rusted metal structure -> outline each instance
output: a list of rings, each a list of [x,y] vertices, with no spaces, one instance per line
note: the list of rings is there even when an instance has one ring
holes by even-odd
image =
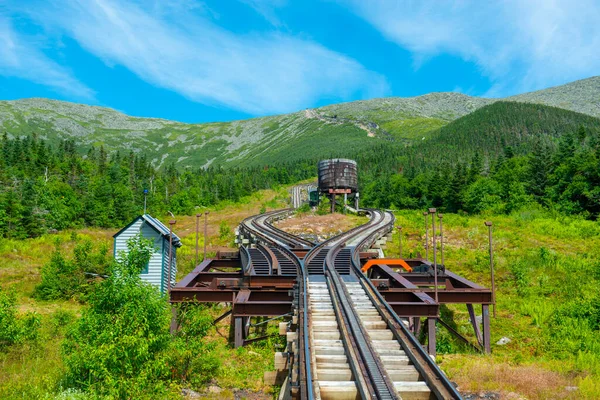
[[[375,347],[360,334],[361,329],[371,323],[362,321],[360,312],[352,314],[353,301],[366,301],[376,309],[386,327],[415,364],[422,380],[440,383],[430,359],[419,354],[422,348],[415,338],[423,331],[426,341],[425,352],[435,355],[436,324],[444,327],[465,342],[470,343],[440,317],[440,306],[448,304],[465,304],[469,313],[477,343],[471,345],[485,352],[491,351],[489,305],[493,303],[492,291],[463,278],[447,269],[443,262],[438,264],[434,245],[434,263],[422,258],[406,259],[399,263],[382,260],[378,264],[375,253],[367,251],[375,241],[393,228],[393,216],[378,224],[372,223],[362,231],[356,229],[319,245],[285,233],[273,226],[272,221],[288,215],[291,210],[281,210],[251,217],[243,221],[238,230],[239,252],[218,254],[215,259],[206,259],[172,289],[170,294],[172,302],[226,303],[231,306],[216,322],[231,317],[231,333],[236,347],[262,338],[249,339],[251,319],[257,317],[286,318],[288,330],[287,366],[293,393],[310,399],[318,383],[310,367],[318,368],[317,347],[322,347],[315,341],[314,324],[320,317],[325,325],[334,317],[338,328],[350,345],[343,350],[353,368],[350,373],[361,396],[376,393],[392,393],[395,381],[384,378],[391,376]],[[429,388],[437,398],[455,398],[451,388],[433,385]],[[320,315],[314,311],[320,308],[336,308],[335,314]],[[373,220],[389,213],[367,210]],[[482,305],[481,327],[475,312],[475,305]],[[365,274],[359,270],[367,260],[372,264]],[[356,300],[351,293],[360,293],[360,299]],[[408,269],[397,265],[409,265]],[[331,299],[327,304],[319,302]]]
[[[348,195],[353,194],[358,198],[358,173],[356,161],[348,159],[329,159],[318,162],[318,187],[320,192],[325,195],[329,196],[331,204],[331,212],[335,210],[336,195],[340,194],[344,194],[344,206]]]

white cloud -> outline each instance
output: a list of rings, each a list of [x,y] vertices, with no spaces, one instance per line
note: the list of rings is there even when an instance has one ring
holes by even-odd
[[[283,7],[287,2],[287,0],[239,0],[243,3],[247,5],[253,9],[259,14],[268,22],[277,28],[285,27],[285,25],[276,14],[275,8]]]
[[[468,1],[394,1],[375,0],[367,2],[360,0],[349,0],[346,4],[350,4],[355,13],[364,18],[390,40],[413,52],[417,66],[431,57],[444,53],[450,53],[477,64],[484,75],[490,78],[493,85],[487,95],[501,96],[561,84],[600,73],[600,3],[594,0],[510,0],[494,2]]]
[[[0,75],[24,79],[47,86],[58,92],[72,96],[79,99],[93,100],[94,94],[92,90],[77,80],[69,70],[47,57],[36,45],[32,44],[32,39],[19,34],[14,30],[8,18],[0,15]]]
[[[122,65],[152,84],[175,91],[194,101],[214,105],[225,106],[255,114],[277,113],[296,110],[310,106],[322,98],[341,100],[357,95],[361,97],[381,96],[387,93],[388,87],[384,77],[367,70],[354,60],[311,41],[277,33],[238,35],[216,26],[206,16],[196,12],[189,7],[181,7],[189,2],[179,2],[178,7],[168,10],[161,6],[159,13],[151,3],[141,0],[137,3],[108,0],[58,0],[52,9],[44,1],[32,16],[73,38],[85,49],[99,57],[109,65]]]

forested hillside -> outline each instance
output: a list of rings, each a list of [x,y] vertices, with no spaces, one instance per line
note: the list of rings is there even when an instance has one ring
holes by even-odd
[[[490,211],[509,212],[533,203],[554,208],[569,214],[580,214],[590,218],[597,218],[600,208],[600,119],[552,107],[530,104],[502,102],[490,105],[457,120],[431,134],[431,138],[419,145],[400,150],[383,147],[359,156],[363,201],[371,206],[409,208],[435,206],[451,212],[463,211],[472,212]]]
[[[132,152],[137,155],[144,154],[150,165],[158,169],[172,164],[179,169],[215,166],[234,167],[303,159],[345,155],[353,151],[365,150],[383,143],[403,146],[419,144],[440,128],[485,106],[502,100],[481,98],[453,93],[434,93],[408,98],[393,97],[343,103],[281,115],[262,117],[239,121],[192,124],[153,118],[136,118],[108,108],[43,99],[28,99],[12,101],[0,101],[0,132],[6,132],[10,138],[23,137],[34,134],[54,145],[63,140],[74,140],[83,156],[92,145],[98,150],[101,145],[124,154]],[[551,105],[600,117],[600,77],[595,77],[553,88],[512,97],[507,100]]]
[[[240,168],[177,169],[173,163],[158,169],[153,167],[144,154],[114,152],[109,154],[103,146],[85,148],[69,139],[54,146],[36,135],[12,139],[5,134],[1,141],[0,180],[3,189],[0,193],[0,235],[15,237],[36,236],[45,232],[79,226],[118,227],[143,210],[143,190],[148,189],[148,209],[159,216],[167,213],[192,214],[196,209],[226,200],[236,200],[257,190],[299,181],[316,175],[316,163],[323,157],[342,156],[356,159],[359,164],[361,198],[365,206],[408,208],[438,207],[449,212],[465,211],[475,213],[484,211],[509,212],[534,203],[570,214],[578,214],[595,219],[600,214],[600,119],[552,107],[514,102],[499,102],[484,107],[433,132],[430,138],[417,145],[405,146],[390,140],[362,148],[354,141],[352,129],[336,126],[325,140],[317,127],[305,126],[315,141],[272,143],[268,156],[255,158],[248,166]]]
[[[277,166],[225,170],[216,168],[200,169],[193,171],[179,171],[172,165],[159,169],[152,167],[144,155],[113,153],[109,154],[102,146],[97,151],[94,147],[90,148],[85,157],[81,156],[77,144],[69,140],[53,146],[33,135],[22,139],[9,139],[5,133],[0,145],[0,236],[19,238],[35,236],[51,231],[83,226],[112,227],[122,226],[143,211],[144,197],[143,190],[148,188],[147,207],[153,214],[164,215],[169,211],[179,214],[192,214],[197,207],[213,205],[224,200],[236,201],[260,189],[269,188],[275,185],[291,183],[314,176],[316,168],[313,162],[283,163]]]

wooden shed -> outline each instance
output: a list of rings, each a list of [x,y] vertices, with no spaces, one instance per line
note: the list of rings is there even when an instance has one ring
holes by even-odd
[[[127,252],[127,241],[140,233],[143,238],[152,240],[154,243],[155,250],[150,259],[148,264],[141,274],[141,278],[159,288],[162,293],[166,292],[168,288],[168,282],[171,281],[171,287],[175,285],[175,278],[177,270],[176,261],[177,248],[181,247],[181,241],[179,237],[173,233],[172,240],[172,261],[170,277],[169,276],[169,228],[157,219],[147,214],[136,217],[131,223],[130,223],[114,235],[114,254],[117,255],[122,251]]]

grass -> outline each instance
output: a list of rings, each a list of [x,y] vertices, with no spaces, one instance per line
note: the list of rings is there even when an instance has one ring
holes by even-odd
[[[12,346],[5,352],[0,352],[0,399],[13,399],[54,398],[54,393],[60,392],[60,379],[64,370],[60,353],[60,346],[66,328],[57,327],[57,321],[63,321],[65,326],[80,313],[83,305],[76,301],[41,301],[33,299],[32,295],[35,287],[40,281],[40,268],[48,262],[58,239],[66,254],[70,255],[74,244],[74,236],[91,239],[94,244],[108,243],[112,254],[112,236],[118,229],[83,229],[44,235],[35,239],[18,240],[0,239],[0,286],[16,292],[19,312],[32,311],[41,315],[42,321],[40,337],[35,342]],[[262,383],[262,374],[273,367],[274,346],[282,340],[277,338],[261,343],[253,344],[242,349],[233,349],[229,346],[224,321],[212,333],[209,340],[214,343],[215,351],[223,362],[215,383],[224,388],[242,388],[252,391],[270,392],[270,388]],[[274,190],[263,190],[243,199],[238,203],[224,202],[205,210],[209,211],[207,229],[208,235],[207,248],[209,257],[219,250],[232,247],[235,228],[243,218],[258,213],[261,208],[273,209],[287,207],[288,188],[282,187]],[[178,280],[192,270],[195,264],[195,216],[176,216],[175,232],[182,238],[183,246],[178,253]],[[199,255],[201,261],[204,242],[203,235],[203,220],[201,220]],[[219,235],[222,222],[230,228],[227,236]],[[276,330],[277,321],[268,326],[269,332]],[[216,307],[210,310],[217,316],[222,312]],[[64,315],[74,316],[64,320]]]
[[[559,398],[596,398],[600,390],[600,337],[594,321],[600,276],[600,225],[596,222],[556,215],[538,210],[525,210],[511,215],[491,216],[444,215],[445,261],[449,269],[481,285],[490,286],[486,227],[482,221],[492,220],[494,233],[498,317],[492,319],[492,355],[486,356],[474,353],[457,343],[440,327],[438,334],[440,344],[438,362],[463,391],[497,391],[510,398],[510,393],[532,399]],[[73,232],[69,231],[21,241],[0,240],[0,286],[15,290],[20,311],[32,311],[40,314],[42,321],[40,338],[32,343],[12,346],[0,354],[0,399],[46,398],[60,391],[60,379],[63,369],[59,348],[67,325],[80,313],[82,305],[75,301],[46,302],[34,300],[31,295],[40,278],[39,269],[48,261],[57,237],[68,252],[73,246]],[[223,364],[212,384],[227,389],[216,397],[233,396],[235,388],[267,394],[273,391],[262,383],[263,372],[273,368],[273,352],[283,345],[283,338],[278,337],[240,349],[232,349],[228,344],[228,321],[222,321],[210,334],[209,339]],[[259,192],[237,203],[222,203],[208,210],[208,255],[232,245],[234,229],[242,218],[259,212],[262,207],[269,209],[285,207],[289,188],[282,187]],[[424,217],[418,211],[397,211],[397,225],[403,226],[404,256],[423,254]],[[178,280],[195,266],[195,235],[196,217],[178,215],[175,230],[185,243],[178,253]],[[444,312],[452,317],[459,331],[475,343],[465,307],[451,305]],[[74,232],[81,237],[88,237],[97,244],[104,242],[112,244],[112,235],[116,230],[85,229]],[[398,232],[394,231],[393,240],[385,251],[388,256],[398,256]],[[214,318],[224,311],[219,305],[209,309]],[[511,342],[503,346],[494,344],[502,337],[509,337]],[[276,333],[277,320],[266,329]],[[202,259],[203,237],[201,228],[199,244]],[[229,228],[223,236],[222,224]],[[360,223],[356,218],[350,223]]]
[[[447,268],[483,286],[490,287],[487,229],[483,223],[485,219],[493,221],[495,270],[497,294],[497,317],[491,320],[492,356],[483,356],[469,352],[457,343],[441,328],[438,335],[442,350],[458,352],[438,356],[440,364],[462,389],[475,391],[492,390],[507,393],[514,392],[531,399],[562,398],[597,398],[600,381],[600,334],[594,324],[597,320],[599,279],[600,226],[597,222],[551,214],[537,210],[525,210],[511,215],[489,216],[444,215],[444,257]],[[403,227],[404,257],[424,253],[424,220],[421,212],[411,211],[396,212],[397,224]],[[460,332],[476,343],[465,307],[452,305],[447,308],[452,314]],[[388,245],[387,255],[398,256],[398,232],[394,231],[393,244]],[[503,336],[512,340],[506,345],[494,345]]]

